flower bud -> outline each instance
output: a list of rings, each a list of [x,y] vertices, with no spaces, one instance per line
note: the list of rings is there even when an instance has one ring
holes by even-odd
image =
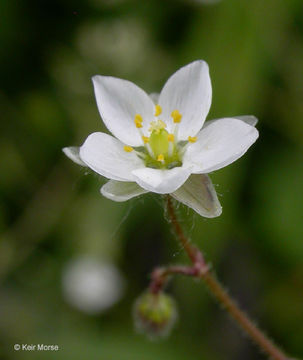
[[[177,311],[175,303],[173,299],[169,296],[163,293],[159,293],[155,294],[148,292],[146,292],[137,299],[134,305],[134,318],[136,329],[141,333],[145,334],[152,339],[168,336],[172,328],[175,323],[177,316]]]

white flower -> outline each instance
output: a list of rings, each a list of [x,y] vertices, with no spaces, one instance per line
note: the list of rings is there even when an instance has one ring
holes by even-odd
[[[66,155],[79,164],[87,166],[99,174],[111,180],[101,188],[101,194],[114,201],[125,201],[139,195],[149,192],[161,194],[170,194],[174,198],[192,208],[201,215],[207,217],[215,217],[220,215],[222,210],[212,183],[207,174],[224,167],[241,157],[258,138],[258,132],[254,126],[258,120],[252,116],[225,118],[204,122],[211,104],[212,90],[208,67],[204,61],[200,60],[183,67],[170,77],[159,95],[155,94],[148,95],[136,85],[128,81],[108,76],[94,76],[93,81],[98,108],[105,125],[114,136],[99,132],[91,134],[80,148],[71,147],[62,149]]]
[[[62,276],[62,286],[63,294],[67,302],[81,311],[91,314],[96,314],[106,310],[119,301],[123,294],[125,285],[124,286],[124,281],[118,269],[113,264],[101,262],[100,260],[89,256],[81,256],[70,261],[64,268]]]

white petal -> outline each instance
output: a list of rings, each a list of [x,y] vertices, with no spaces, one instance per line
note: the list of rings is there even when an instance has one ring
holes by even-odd
[[[191,175],[187,181],[178,190],[171,194],[175,199],[181,202],[196,211],[200,216],[211,218],[219,216],[222,212],[222,208],[218,199],[216,192],[209,176],[205,174],[199,174],[197,175]]]
[[[136,156],[135,152],[125,152],[123,149],[123,145],[120,141],[109,135],[100,132],[96,132],[88,136],[88,137],[80,149],[80,154],[81,158],[86,164],[88,166],[97,173],[110,179],[124,181],[134,181],[134,177],[131,172],[134,170],[144,166],[141,160]]]
[[[224,167],[241,157],[256,140],[258,137],[258,131],[253,127],[238,119],[226,118],[225,118],[214,121],[213,123],[202,129],[198,136],[197,142],[189,145],[184,156],[183,161],[184,164],[191,164],[193,167],[193,173],[208,173]]]
[[[191,169],[187,168],[180,167],[176,167],[169,170],[161,170],[149,168],[144,168],[135,170],[131,173],[135,176],[135,181],[143,188],[149,191],[161,194],[171,193],[177,190],[187,179],[191,173]]]
[[[244,115],[242,116],[235,116],[234,118],[238,119],[243,121],[249,125],[254,126],[258,123],[258,119],[255,116],[251,115]]]
[[[183,140],[187,140],[188,136],[195,136],[202,127],[211,105],[212,90],[207,62],[201,61],[196,61],[180,69],[168,79],[160,95],[159,103],[161,106],[163,111],[161,117],[168,125],[169,132],[173,130],[174,125],[171,116],[171,112],[174,110],[178,110],[182,115],[181,123],[179,123],[179,139]]]
[[[149,95],[155,105],[158,104],[160,95],[159,93],[153,93],[149,94]]]
[[[243,121],[247,124],[252,126],[256,126],[257,122],[258,124],[258,120],[255,116],[251,115],[244,115],[240,116],[235,116],[230,118],[238,119]],[[221,119],[214,119],[209,121],[208,121],[204,123],[203,129],[205,128],[211,124],[215,121],[219,120]]]
[[[80,147],[76,147],[74,146],[72,147],[66,147],[62,149],[62,150],[66,156],[70,158],[71,160],[79,165],[87,167],[85,166],[87,166],[81,159],[79,153]]]
[[[134,123],[135,114],[140,114],[143,118],[143,132],[146,132],[150,122],[154,119],[154,105],[151,99],[144,91],[134,84],[128,81],[112,77],[100,76],[94,76],[93,81],[98,108],[101,116],[105,124],[112,134],[127,145],[136,146],[142,145],[142,140],[139,132]]]
[[[102,195],[109,199],[117,202],[121,202],[126,201],[132,198],[148,192],[140,187],[137,183],[133,182],[123,182],[112,180],[111,180],[104,185],[103,186],[100,191],[101,191]]]

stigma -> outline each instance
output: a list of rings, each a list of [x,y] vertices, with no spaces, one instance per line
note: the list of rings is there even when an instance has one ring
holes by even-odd
[[[154,132],[158,134],[159,134],[161,130],[166,128],[166,124],[161,120],[156,120],[158,121],[152,121],[150,124],[150,128],[147,130],[151,132],[151,133]]]

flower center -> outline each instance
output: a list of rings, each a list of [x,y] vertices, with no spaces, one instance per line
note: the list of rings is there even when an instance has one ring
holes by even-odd
[[[182,166],[182,155],[178,146],[174,141],[174,135],[169,133],[161,125],[163,124],[156,124],[151,126],[155,126],[151,132],[148,143],[150,147],[151,151],[146,155],[145,159],[145,163],[147,167],[163,169],[170,169],[175,167]]]
[[[129,146],[124,146],[124,151],[129,152],[135,150],[136,154],[145,162],[146,167],[158,169],[170,169],[182,166],[182,160],[185,149],[189,143],[194,143],[198,138],[189,136],[187,141],[178,141],[178,125],[181,121],[183,115],[177,110],[173,110],[171,114],[174,124],[173,133],[169,133],[166,129],[166,123],[157,117],[162,114],[162,109],[160,105],[155,105],[155,112],[154,114],[157,120],[151,121],[150,126],[148,129],[148,134],[142,132],[143,124],[143,117],[139,114],[135,114],[134,123],[142,138],[143,146],[133,148]]]

